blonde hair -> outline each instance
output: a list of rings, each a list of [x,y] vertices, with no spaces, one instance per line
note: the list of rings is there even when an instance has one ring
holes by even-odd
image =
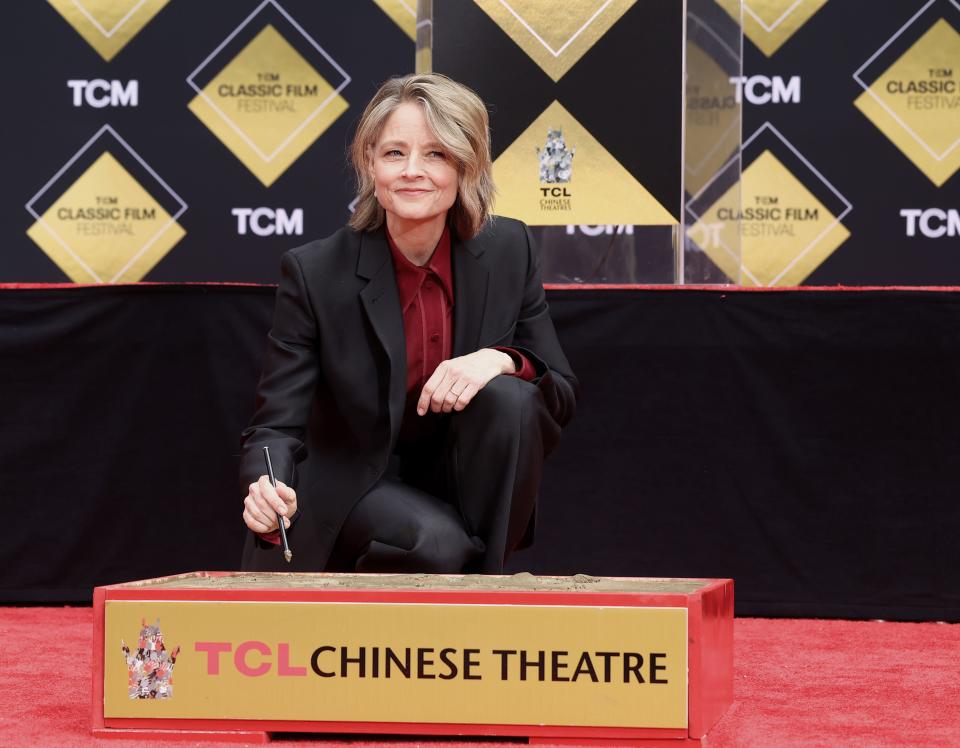
[[[459,178],[457,196],[448,216],[449,223],[461,239],[470,239],[477,235],[490,216],[495,189],[492,176],[488,114],[484,103],[472,90],[443,75],[434,73],[412,75],[390,79],[383,84],[366,107],[361,117],[349,153],[357,178],[357,203],[349,225],[358,230],[373,230],[384,223],[385,213],[374,193],[374,181],[369,169],[373,149],[388,118],[401,104],[411,102],[421,106],[429,127],[457,166]]]

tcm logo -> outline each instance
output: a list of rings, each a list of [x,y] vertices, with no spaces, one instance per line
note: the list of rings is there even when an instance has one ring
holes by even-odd
[[[139,84],[137,80],[130,80],[125,83],[119,80],[110,80],[98,79],[88,80],[75,79],[67,81],[67,85],[72,91],[72,102],[74,107],[80,107],[85,104],[94,108],[117,107],[138,107],[139,93]]]
[[[794,103],[799,104],[801,100],[801,76],[791,76],[788,81],[777,75],[770,77],[761,74],[753,76],[732,76],[729,80],[735,87],[735,101],[740,104],[744,98],[748,103],[756,105],[763,105],[771,103]]]
[[[902,209],[899,215],[905,219],[906,237],[913,237],[917,235],[918,228],[921,234],[928,238],[956,237],[960,236],[960,212],[956,209],[945,210],[937,208],[927,209]]]
[[[303,209],[299,208],[293,210],[289,213],[283,208],[274,209],[266,207],[256,208],[233,208],[231,212],[237,219],[237,234],[246,235],[250,230],[255,235],[263,237],[275,235],[303,235]]]
[[[634,235],[634,225],[623,225],[601,224],[599,225],[566,225],[566,235],[573,235],[578,231],[587,236],[594,237],[604,235],[612,235],[617,234]]]

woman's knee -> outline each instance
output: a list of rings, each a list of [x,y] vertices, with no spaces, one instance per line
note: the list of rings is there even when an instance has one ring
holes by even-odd
[[[537,387],[529,382],[510,376],[501,375],[494,378],[476,394],[464,410],[454,415],[459,416],[466,414],[477,417],[501,420],[505,417],[518,415],[535,402],[541,396]]]
[[[417,542],[409,552],[410,564],[420,571],[427,573],[460,573],[468,563],[480,556],[485,550],[483,542],[478,538],[469,536],[463,524],[456,517],[443,515],[424,517],[417,529]]]

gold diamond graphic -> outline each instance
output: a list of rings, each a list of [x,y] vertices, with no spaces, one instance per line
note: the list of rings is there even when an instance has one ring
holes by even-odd
[[[267,24],[254,39],[221,70],[189,104],[189,108],[265,186],[269,186],[348,108],[348,104],[337,92],[286,40],[272,25]]]
[[[960,168],[960,34],[942,17],[856,99],[855,106],[882,132],[939,188]]]
[[[409,36],[412,41],[417,42],[417,0],[374,0],[375,4],[386,14]]]
[[[740,194],[735,184],[703,214],[689,231],[693,237],[710,235],[712,227],[720,226],[717,243],[705,242],[702,249],[732,279],[740,275],[742,286],[791,286],[800,284],[849,237],[849,232],[840,222],[769,150],[765,150],[741,175]],[[726,248],[736,246],[738,228],[741,232],[739,258]],[[742,199],[742,215],[737,199]]]
[[[556,82],[617,22],[637,0],[567,0],[560,5],[553,0],[476,0],[477,5]]]
[[[740,143],[740,106],[736,104],[728,73],[706,52],[697,45],[690,42],[687,46],[687,61],[688,81],[695,80],[687,85],[686,98],[687,104],[685,154],[686,165],[685,172],[686,193],[696,194],[711,180],[737,150]]]
[[[639,182],[558,102],[554,101],[493,163],[493,173],[498,189],[496,208],[498,214],[516,218],[533,225],[602,224],[645,225],[676,225],[678,220]],[[548,131],[560,129],[567,145],[575,150],[572,161],[572,177],[568,182],[551,184],[541,183],[538,149],[544,149]]]
[[[106,61],[110,61],[170,0],[48,0],[49,4],[55,8],[64,18]]]
[[[108,151],[104,151],[90,167],[63,193],[27,231],[28,236],[74,281],[80,283],[139,282],[185,234],[184,230]]]
[[[744,32],[753,43],[769,58],[829,0],[743,0],[743,24]],[[738,23],[740,18],[738,0],[715,0]]]

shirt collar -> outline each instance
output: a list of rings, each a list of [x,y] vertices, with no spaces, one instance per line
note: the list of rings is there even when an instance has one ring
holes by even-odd
[[[419,292],[422,284],[429,276],[438,282],[445,295],[448,305],[452,307],[454,303],[453,294],[450,229],[446,226],[428,262],[423,266],[417,266],[404,256],[395,244],[388,230],[385,231],[393,260],[401,306],[404,312],[414,300]]]

